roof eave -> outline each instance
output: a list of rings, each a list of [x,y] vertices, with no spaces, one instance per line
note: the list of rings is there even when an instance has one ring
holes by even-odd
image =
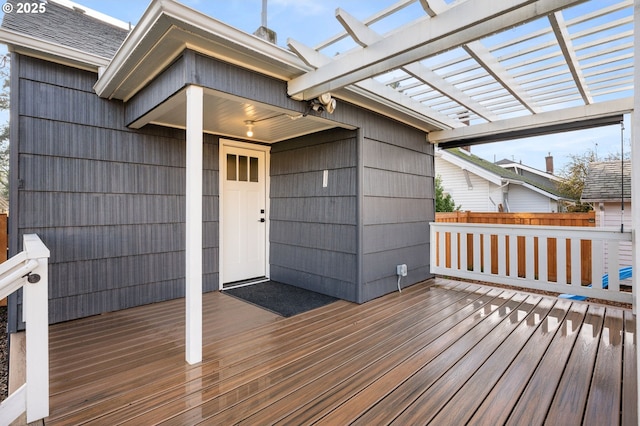
[[[162,43],[164,35],[173,27],[207,36],[211,40],[220,40],[251,54],[238,53],[234,61],[237,65],[282,79],[287,80],[310,70],[295,54],[285,49],[237,29],[202,13],[171,0],[154,0],[144,13],[140,21],[126,39],[112,60],[104,70],[94,87],[99,96],[109,98],[130,98],[133,93],[114,95],[121,83],[121,79],[130,75],[147,56],[148,50],[138,48],[143,44],[153,46]],[[266,61],[276,65],[267,72],[260,66]],[[183,46],[198,51],[198,46]],[[181,52],[171,52],[175,56]],[[155,72],[161,72],[160,66]]]
[[[0,27],[0,42],[6,44],[11,51],[81,69],[97,72],[99,68],[109,65],[109,59],[59,44],[26,35],[22,33]]]
[[[505,183],[520,185],[532,191],[545,196],[555,201],[562,200],[569,200],[559,196],[545,190],[537,187],[526,182],[513,179],[504,178]]]
[[[502,185],[503,181],[502,177],[486,169],[467,161],[460,157],[443,150],[439,149],[435,151],[442,159],[458,167],[462,170],[466,170],[498,186]]]

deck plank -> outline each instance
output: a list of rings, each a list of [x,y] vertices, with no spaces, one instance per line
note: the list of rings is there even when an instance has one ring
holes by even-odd
[[[325,309],[318,314],[299,317],[294,321],[270,323],[262,327],[259,333],[254,330],[250,330],[240,335],[215,343],[205,345],[206,353],[204,362],[196,368],[205,378],[199,381],[199,375],[195,375],[193,380],[197,382],[192,392],[201,391],[209,385],[213,386],[218,382],[242,374],[241,380],[247,380],[249,368],[264,369],[267,362],[287,362],[287,345],[294,347],[304,347],[307,339],[309,345],[315,344],[312,348],[325,345],[324,338],[328,335],[321,332],[332,329],[334,333],[343,333],[347,331],[346,326],[358,320],[358,315],[365,317],[394,308],[401,310],[402,305],[389,301],[371,304],[355,316],[352,311],[357,305],[349,304],[343,305],[339,311]],[[120,413],[114,418],[106,417],[100,421],[115,421],[120,418],[134,417],[133,410],[140,411],[152,410],[156,406],[162,406],[165,400],[174,403],[186,391],[180,381],[175,382],[170,373],[173,369],[170,364],[183,365],[178,358],[174,357],[167,363],[150,364],[136,370],[128,370],[124,376],[138,379],[142,374],[147,378],[161,380],[160,384],[153,381],[153,387],[158,390],[150,396],[143,393],[130,394],[111,401],[110,412],[124,406],[132,412]],[[419,301],[419,297],[403,299],[408,309]],[[145,399],[143,403],[132,406],[131,401],[139,401],[135,398]],[[224,374],[215,374],[221,367],[225,367]],[[157,376],[156,371],[164,371],[166,376]],[[103,410],[106,408],[104,398],[100,398]],[[138,381],[138,386],[133,386],[134,390],[145,383]],[[82,387],[78,392],[86,392],[88,388]],[[178,376],[186,373],[178,368]],[[177,389],[173,393],[171,383]],[[237,300],[224,295],[225,299]],[[245,307],[256,308],[245,303]],[[213,382],[209,383],[210,378],[215,378]],[[313,330],[321,333],[314,335]],[[181,357],[185,349],[181,348]]]
[[[474,325],[463,333],[458,330],[450,333],[459,337],[451,345],[436,352],[434,357],[426,362],[411,376],[396,374],[396,376],[406,379],[393,388],[391,392],[383,399],[379,400],[354,422],[355,425],[370,425],[376,423],[387,423],[393,420],[415,402],[422,393],[433,385],[444,373],[448,371],[497,326],[501,323],[505,317],[522,303],[524,296],[515,294],[511,292],[503,292],[493,300],[478,311],[471,317],[474,321]]]
[[[430,416],[434,416],[431,423],[438,424],[466,424],[482,402],[507,370],[533,337],[554,307],[555,300],[539,297],[522,304],[525,309],[519,309],[510,316],[515,318],[509,320],[518,321],[517,327],[500,345],[466,382],[449,392],[454,395],[447,400],[442,410],[437,413],[426,413]],[[450,386],[454,383],[444,382],[443,386]],[[469,395],[476,395],[470,399]]]
[[[540,301],[540,297],[530,296],[523,301],[524,296],[516,294],[511,300],[512,305],[502,307],[504,314],[503,320],[498,324],[481,340],[476,344],[483,349],[473,348],[468,352],[417,398],[413,402],[409,407],[393,420],[391,424],[398,425],[415,424],[419,422],[430,422],[433,418],[435,424],[440,424],[444,421],[451,422],[444,416],[442,421],[435,420],[434,418],[451,400],[462,386],[487,362],[489,358],[514,332],[522,319],[520,315],[528,315]],[[481,384],[482,388],[486,384]]]
[[[604,320],[605,308],[590,306],[577,338],[563,375],[546,418],[546,421],[552,424],[580,424],[583,420],[584,412],[593,374],[586,375],[584,371],[593,372],[597,352],[600,342],[600,336]]]
[[[619,310],[607,310],[605,316],[595,363],[593,376],[587,402],[583,424],[588,425],[605,425],[614,426],[619,424],[620,418],[619,414],[606,407],[621,407],[621,402],[623,359],[623,312]]]
[[[51,390],[51,413],[45,424],[204,424],[380,424],[394,421],[398,424],[542,424],[546,422],[569,424],[637,424],[637,406],[635,317],[628,311],[437,278],[361,305],[340,301],[287,319],[218,292],[203,295],[203,362],[191,366],[184,361],[184,300],[169,301],[50,326]]]
[[[488,425],[486,426],[504,424],[523,393],[552,340],[560,327],[571,306],[571,302],[560,300],[555,302],[551,311],[542,321],[540,325],[497,382],[484,399],[478,398],[480,405],[469,419],[469,424]]]
[[[473,294],[473,297],[466,297],[461,293],[455,294],[446,306],[438,307],[433,305],[420,311],[416,324],[400,333],[388,334],[387,339],[374,346],[367,344],[361,353],[343,362],[338,368],[325,372],[314,381],[299,387],[285,397],[271,401],[260,410],[243,420],[240,424],[254,424],[258,422],[274,423],[280,421],[290,424],[300,424],[315,421],[312,417],[329,409],[354,393],[357,388],[361,389],[394,366],[406,359],[410,354],[420,350],[432,340],[441,335],[446,328],[440,324],[456,320],[451,317],[457,314],[462,306],[472,306],[485,291]],[[284,418],[294,413],[305,416],[305,418]],[[314,395],[313,401],[309,401],[309,395]],[[404,321],[403,317],[395,321]]]
[[[360,329],[349,335],[349,339],[343,339],[339,342],[331,343],[331,336],[324,335],[321,340],[326,344],[319,351],[311,352],[294,344],[291,349],[294,356],[289,363],[280,367],[274,364],[266,374],[256,376],[250,371],[243,372],[242,386],[224,386],[220,384],[205,395],[201,394],[194,396],[203,400],[196,410],[188,410],[170,419],[157,418],[158,412],[135,420],[146,423],[166,420],[166,424],[193,424],[205,420],[214,424],[229,424],[240,420],[249,413],[271,404],[270,395],[289,398],[288,393],[324,374],[335,376],[335,368],[339,367],[345,360],[368,354],[379,356],[376,351],[368,350],[371,346],[383,344],[390,336],[399,336],[406,327],[414,327],[423,315],[423,306],[439,295],[425,294],[424,304],[412,307],[413,312],[405,312],[398,310],[383,312],[385,316],[378,319],[385,324]],[[385,321],[391,315],[397,315],[403,319],[399,321]],[[441,301],[445,305],[451,302],[450,297]],[[171,404],[180,404],[179,400]],[[254,379],[247,379],[248,375]]]
[[[588,305],[574,303],[565,317],[560,329],[556,332],[552,341],[543,356],[538,362],[536,370],[517,402],[506,422],[508,425],[537,424],[543,424],[561,378],[564,372],[566,363],[576,340],[587,310]]]

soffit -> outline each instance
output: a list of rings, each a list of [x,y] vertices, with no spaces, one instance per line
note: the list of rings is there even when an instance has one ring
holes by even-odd
[[[305,116],[301,113],[259,103],[209,89],[204,89],[204,108],[203,127],[205,132],[222,136],[237,138],[249,141],[269,144],[336,127],[336,123],[321,117],[310,114]],[[147,124],[153,124],[177,128],[186,128],[186,90],[183,89],[159,106],[129,126],[133,128],[140,128]],[[246,120],[252,120],[253,137],[247,136]],[[348,126],[341,125],[340,127],[349,128]]]

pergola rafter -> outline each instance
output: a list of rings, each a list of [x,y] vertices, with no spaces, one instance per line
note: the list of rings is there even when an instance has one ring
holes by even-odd
[[[348,37],[356,44],[356,48],[314,64],[312,70],[289,81],[289,95],[297,99],[312,99],[325,92],[338,92],[344,88],[364,90],[363,84],[385,102],[408,109],[416,116],[423,114],[433,124],[460,138],[472,137],[474,126],[542,114],[541,118],[530,121],[536,126],[554,114],[543,114],[560,108],[586,106],[606,101],[615,106],[612,116],[624,112],[633,93],[633,0],[611,0],[606,3],[595,0],[461,0],[403,0],[362,21],[339,8],[335,14],[345,31],[305,53],[292,46],[304,61]],[[370,25],[392,17],[410,6],[425,14],[384,35],[373,30]],[[430,141],[437,144],[439,131],[429,134]]]

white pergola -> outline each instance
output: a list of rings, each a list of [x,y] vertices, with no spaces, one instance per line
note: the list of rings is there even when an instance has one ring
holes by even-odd
[[[443,0],[404,0],[364,21],[359,21],[342,9],[336,10],[336,17],[345,28],[344,32],[314,48],[308,48],[293,40],[288,41],[289,47],[314,70],[292,79],[288,86],[289,95],[297,99],[310,100],[323,93],[347,90],[411,113],[423,120],[431,142],[445,145],[477,143],[617,123],[621,115],[633,110],[633,0],[462,0],[447,3]],[[401,20],[403,15],[414,18],[383,35],[373,29],[386,20]],[[346,39],[351,39],[355,48],[332,57],[324,55]]]
[[[640,108],[640,100],[634,96],[634,85],[640,85],[640,76],[634,72],[640,65],[633,49],[639,39],[633,28],[640,25],[640,0],[414,0],[403,0],[364,21],[359,21],[342,9],[336,10],[336,16],[345,31],[313,49],[290,39],[287,45],[313,70],[289,80],[288,95],[301,100],[310,100],[325,92],[357,94],[374,105],[385,105],[423,123],[430,142],[445,147],[497,141],[619,123],[624,113],[631,113],[631,153],[640,153],[640,120],[635,119],[633,111]],[[640,167],[632,169],[632,196],[634,313],[640,302],[638,287],[640,244],[636,231],[640,225]],[[374,29],[386,19],[396,16],[409,16],[405,23],[382,34]],[[336,46],[348,39],[354,47],[333,57]],[[640,330],[640,319],[635,326]]]

